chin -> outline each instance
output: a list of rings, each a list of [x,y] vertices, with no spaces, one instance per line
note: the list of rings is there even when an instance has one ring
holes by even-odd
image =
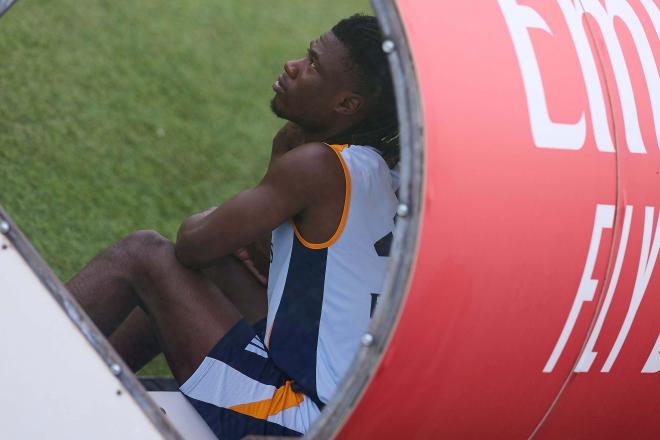
[[[278,105],[277,99],[277,95],[271,100],[270,105],[271,109],[274,114],[278,117],[284,119],[288,119],[286,114],[284,110],[282,109],[280,105]]]

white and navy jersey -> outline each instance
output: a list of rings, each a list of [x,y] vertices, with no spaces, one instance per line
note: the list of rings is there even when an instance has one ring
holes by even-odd
[[[311,243],[305,240],[291,221],[280,225],[272,234],[272,259],[269,272],[266,341],[270,355],[277,366],[295,381],[295,386],[321,405],[329,401],[347,370],[359,346],[360,339],[366,330],[383,285],[392,236],[397,200],[391,171],[379,153],[371,147],[360,146],[332,145],[343,167],[346,181],[346,195],[340,224],[331,239],[324,243]]]

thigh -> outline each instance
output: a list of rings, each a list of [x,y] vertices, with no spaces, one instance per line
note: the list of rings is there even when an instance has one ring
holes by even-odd
[[[148,316],[157,338],[174,376],[179,383],[183,383],[201,363],[207,354],[217,343],[242,317],[239,311],[227,298],[216,284],[212,282],[202,273],[182,266],[175,257],[173,245],[168,242],[164,242],[153,248],[145,258],[141,275],[134,280],[134,288]]]
[[[243,317],[251,324],[265,321],[267,309],[266,290],[245,267],[240,261],[231,257],[227,257],[214,266],[203,271],[204,275],[211,280],[232,303]],[[153,323],[144,311],[140,308],[135,308],[108,339],[132,370],[136,372],[162,351],[160,343],[156,338]]]

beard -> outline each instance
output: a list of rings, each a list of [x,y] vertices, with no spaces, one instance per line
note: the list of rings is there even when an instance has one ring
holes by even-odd
[[[277,117],[294,123],[299,126],[304,130],[308,132],[320,131],[324,128],[324,124],[315,123],[311,119],[301,115],[299,116],[293,115],[289,112],[288,112],[279,105],[277,99],[278,95],[275,95],[270,102],[270,107],[273,114]]]
[[[277,117],[294,123],[304,128],[306,127],[309,128],[309,124],[301,118],[293,116],[278,106],[277,101],[277,94],[270,102],[270,107],[273,114]]]
[[[288,120],[285,113],[279,108],[278,107],[276,103],[277,95],[270,100],[270,107],[273,114],[277,117],[283,119]]]

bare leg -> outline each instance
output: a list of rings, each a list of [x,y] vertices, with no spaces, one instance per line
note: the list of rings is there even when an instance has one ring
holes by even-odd
[[[203,270],[203,274],[219,287],[226,297],[231,301],[248,323],[253,324],[265,318],[267,311],[267,300],[266,289],[255,278],[239,260],[233,257],[225,257],[213,267]],[[162,351],[153,329],[153,324],[144,311],[136,306],[124,322],[119,325],[109,338],[110,342],[132,370],[137,372]]]
[[[134,246],[137,240],[130,236],[103,252],[94,259],[79,273],[67,283],[67,287],[104,335],[109,336],[139,303],[139,299],[136,295],[131,284],[131,278],[134,262],[129,260],[129,247]]]
[[[141,306],[149,316],[157,338],[176,379],[182,383],[191,375],[209,351],[231,328],[241,317],[239,311],[209,279],[201,273],[181,266],[176,259],[172,244],[154,232],[142,231],[131,235],[97,257],[79,274],[68,283],[68,287],[105,335],[109,335],[116,330],[137,305]]]
[[[249,271],[238,259],[230,256],[222,259],[215,265],[207,269],[203,269],[203,274],[222,290],[225,295],[241,313],[249,324],[253,324],[265,318],[267,313],[267,294],[266,289]]]
[[[147,314],[141,308],[135,307],[128,317],[115,331],[108,339],[112,345],[126,363],[134,372],[138,371],[151,361],[154,357],[161,353],[162,349],[154,331],[153,326]]]

